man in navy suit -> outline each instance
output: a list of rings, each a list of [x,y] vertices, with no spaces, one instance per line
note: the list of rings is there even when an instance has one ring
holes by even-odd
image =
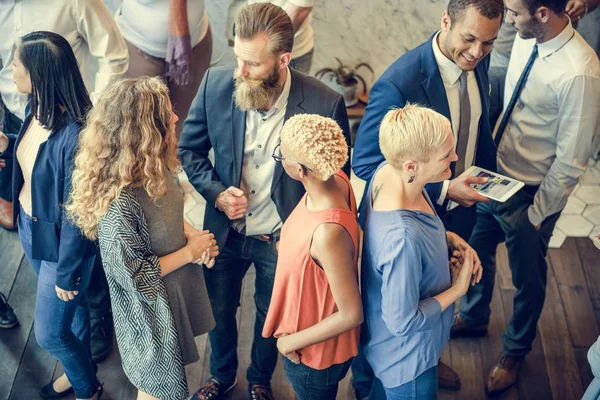
[[[383,117],[390,108],[403,106],[408,103],[417,103],[431,108],[444,115],[451,121],[455,137],[455,146],[459,159],[452,167],[452,180],[426,186],[427,191],[447,229],[454,231],[467,241],[475,222],[475,203],[489,200],[475,192],[469,184],[486,182],[484,178],[458,176],[473,164],[495,171],[495,148],[489,123],[489,86],[488,77],[489,55],[503,19],[504,5],[502,0],[451,0],[441,19],[441,30],[424,43],[403,55],[390,66],[372,87],[368,104],[354,144],[353,169],[357,176],[368,181],[384,158],[379,147],[379,126]],[[440,380],[440,386],[459,387],[459,380],[449,377]],[[441,375],[450,369],[440,368]]]
[[[294,30],[292,22],[284,10],[270,3],[256,3],[243,8],[237,18],[234,51],[239,66],[235,69],[208,69],[183,127],[179,148],[182,164],[192,184],[207,201],[203,227],[213,232],[221,251],[213,268],[205,270],[206,283],[217,326],[209,334],[212,351],[210,362],[211,377],[195,395],[202,400],[220,398],[235,385],[238,362],[236,311],[239,305],[242,280],[250,265],[254,264],[256,271],[256,293],[254,298],[257,309],[250,365],[247,372],[250,398],[271,399],[270,381],[277,362],[278,352],[275,338],[263,338],[261,334],[270,302],[277,260],[276,244],[282,224],[294,209],[304,193],[303,185],[284,174],[282,165],[271,158],[278,148],[280,131],[285,121],[293,115],[307,113],[326,116],[338,121],[350,145],[348,122],[343,98],[320,82],[288,68],[293,44]],[[214,164],[208,156],[210,148],[214,149]],[[349,175],[351,167],[348,163],[343,170]]]

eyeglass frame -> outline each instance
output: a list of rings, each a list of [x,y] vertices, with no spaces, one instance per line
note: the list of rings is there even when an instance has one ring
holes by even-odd
[[[291,160],[282,156],[283,155],[276,155],[276,153],[277,149],[281,147],[281,143],[280,141],[274,149],[272,154],[272,158],[277,162],[281,162],[285,160],[295,163],[301,166],[305,169],[310,173],[314,172],[313,171],[313,170],[304,164],[297,161]]]

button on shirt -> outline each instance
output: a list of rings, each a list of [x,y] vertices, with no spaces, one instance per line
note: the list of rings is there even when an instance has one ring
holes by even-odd
[[[101,0],[55,0],[42,2],[30,0],[1,0],[0,5],[0,59],[2,66],[0,73],[0,93],[7,108],[20,119],[24,119],[24,112],[28,96],[18,93],[12,77],[13,72],[12,67],[16,39],[34,31],[50,31],[61,35],[69,42],[77,59],[87,88],[91,95],[91,99],[95,102],[104,88],[118,80],[128,68],[128,54],[126,45],[108,9]],[[99,66],[95,77],[91,71],[91,56],[97,58]]]
[[[463,71],[452,61],[445,56],[441,51],[437,41],[439,36],[439,32],[432,41],[433,53],[440,72],[445,89],[449,106],[453,132],[454,132],[454,143],[455,149],[457,145],[460,117],[459,79]],[[467,75],[467,88],[469,95],[469,99],[471,110],[471,119],[465,159],[465,168],[468,168],[474,164],[475,152],[479,128],[479,122],[482,114],[481,99],[477,80],[474,71],[469,71]],[[436,201],[438,205],[442,205],[445,200],[449,184],[449,181],[444,181],[440,195]],[[448,209],[456,208],[457,203],[449,202]]]
[[[243,190],[248,200],[248,209],[245,218],[233,222],[233,228],[250,236],[254,235],[269,234],[281,228],[282,222],[277,210],[276,206],[271,197],[271,187],[276,164],[272,157],[273,151],[279,142],[281,130],[283,126],[291,84],[291,73],[287,68],[287,76],[281,93],[275,104],[268,112],[264,113],[254,110],[250,110],[246,112],[244,151],[242,167],[242,175],[240,189]]]
[[[574,29],[570,23],[557,37],[538,45],[538,54],[519,99],[513,111],[498,148],[497,164],[499,172],[530,185],[541,185],[528,212],[529,220],[535,226],[541,224],[545,218],[562,210],[580,175],[585,172],[592,149],[591,145],[594,134],[600,134],[600,62],[594,51]],[[515,40],[507,74],[504,98],[505,110],[518,80],[536,43],[535,39],[524,40],[517,36]]]

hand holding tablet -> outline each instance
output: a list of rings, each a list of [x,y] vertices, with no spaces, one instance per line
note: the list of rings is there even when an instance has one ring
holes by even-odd
[[[476,166],[472,166],[464,172],[461,176],[465,175],[470,176],[489,178],[487,182],[483,184],[477,184],[471,185],[473,189],[482,195],[489,198],[500,202],[504,202],[514,195],[519,190],[524,186],[524,183],[519,181],[485,169]]]

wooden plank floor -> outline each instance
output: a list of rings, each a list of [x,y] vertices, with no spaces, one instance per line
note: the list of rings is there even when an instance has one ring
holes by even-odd
[[[598,270],[600,253],[587,238],[569,238],[561,248],[548,251],[549,271],[546,303],[538,328],[538,336],[533,349],[522,370],[519,384],[499,398],[506,399],[550,399],[563,400],[580,399],[592,376],[586,357],[587,350],[600,334],[600,274]],[[34,294],[36,290],[36,278],[28,262],[24,259],[17,235],[0,229],[0,291],[7,295],[20,320],[20,326],[10,330],[0,329],[0,400],[35,400],[40,387],[63,372],[61,366],[37,345],[33,329]],[[488,372],[501,348],[501,335],[510,318],[515,290],[512,285],[505,247],[501,246],[498,253],[498,270],[492,304],[492,315],[489,334],[486,338],[451,340],[442,358],[454,367],[462,377],[462,389],[458,392],[440,391],[440,399],[484,399],[483,386]],[[241,367],[238,376],[238,384],[227,399],[247,399],[245,369],[249,362],[254,318],[253,288],[255,272],[251,269],[244,283],[241,305],[238,312],[240,335],[238,354]],[[137,393],[122,372],[118,351],[115,347],[111,356],[99,366],[99,377],[105,384],[105,400],[135,399]],[[209,362],[210,346],[205,335],[197,338],[198,349],[203,356],[199,362],[188,366],[186,370],[190,389],[196,389],[209,375]],[[275,396],[279,400],[295,399],[279,362],[272,384]],[[338,399],[354,399],[348,375],[340,386]]]

